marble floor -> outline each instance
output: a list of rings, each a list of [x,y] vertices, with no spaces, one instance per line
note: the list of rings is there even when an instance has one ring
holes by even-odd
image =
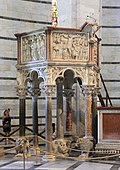
[[[41,158],[35,157],[35,156],[28,159],[19,158],[14,156],[15,155],[9,154],[8,155],[1,157],[0,158],[0,170],[120,170],[120,161],[99,161],[93,162],[83,161],[79,161],[71,159],[66,158],[58,159],[55,161],[49,162],[45,162],[41,161]]]

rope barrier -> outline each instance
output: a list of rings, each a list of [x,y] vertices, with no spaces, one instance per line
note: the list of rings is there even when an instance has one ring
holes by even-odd
[[[91,160],[95,160],[106,159],[111,158],[118,157],[120,156],[120,152],[119,154],[107,155],[107,156],[91,157],[79,157],[83,155],[81,155],[78,157],[71,157],[61,153],[60,155],[59,153],[55,154],[54,152],[49,152],[42,150],[41,149],[37,147],[36,149],[35,147],[36,151],[40,151],[41,154],[41,152],[46,154],[50,154],[57,157],[60,156],[61,156],[65,158],[71,158],[75,160],[85,160],[83,161]],[[87,153],[106,153],[106,151],[101,151],[103,152],[99,151],[91,151],[79,149],[75,149],[67,147],[67,150],[72,151]],[[32,138],[36,137],[33,135],[26,135],[28,136],[18,137],[20,136],[15,136],[14,139],[16,138],[17,139],[23,138],[27,138],[27,139],[32,137]],[[49,141],[39,136],[37,136],[37,138],[52,145],[52,142]],[[3,152],[5,153],[13,150],[16,150],[20,145],[14,147],[13,148],[7,149]],[[29,145],[29,148],[33,148],[33,145]],[[120,149],[115,149],[116,153],[118,151],[120,151]],[[39,155],[37,154],[38,158],[39,157],[43,156],[39,154]],[[9,138],[11,137],[4,137],[8,139]]]

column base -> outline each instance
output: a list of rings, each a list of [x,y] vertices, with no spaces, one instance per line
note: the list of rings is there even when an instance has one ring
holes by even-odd
[[[72,136],[72,131],[67,131],[64,133],[64,137],[68,137]]]
[[[33,147],[33,154],[35,154],[36,155],[41,153],[39,146],[35,147]]]
[[[42,161],[44,161],[48,162],[49,160],[49,162],[57,160],[56,159],[56,157],[55,156],[50,154],[47,154],[42,157]]]
[[[94,139],[93,136],[85,136],[82,138],[92,140]]]

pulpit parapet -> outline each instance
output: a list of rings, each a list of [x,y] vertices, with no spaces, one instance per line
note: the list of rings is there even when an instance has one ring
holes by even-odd
[[[60,63],[64,65],[69,65],[67,64],[73,65],[80,64],[86,65],[91,64],[99,66],[98,65],[98,52],[99,38],[96,37],[96,41],[91,45],[90,38],[91,35],[86,31],[85,32],[83,28],[82,29],[62,28],[51,27],[47,27],[47,28],[40,30],[35,31],[28,33],[15,34],[18,39],[18,65],[23,65],[25,66],[27,64],[31,65],[34,63],[38,63],[39,65],[47,63],[48,65],[53,63],[57,65]]]

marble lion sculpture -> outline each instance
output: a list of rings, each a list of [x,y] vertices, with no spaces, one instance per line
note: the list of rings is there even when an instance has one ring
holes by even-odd
[[[18,138],[15,143],[15,149],[18,157],[18,154],[20,156],[24,155],[22,154],[24,153],[26,157],[30,156],[29,151],[30,147],[29,140],[26,138]]]
[[[63,139],[57,139],[53,141],[52,144],[53,152],[56,154],[67,154],[68,150],[67,145],[67,141]]]

